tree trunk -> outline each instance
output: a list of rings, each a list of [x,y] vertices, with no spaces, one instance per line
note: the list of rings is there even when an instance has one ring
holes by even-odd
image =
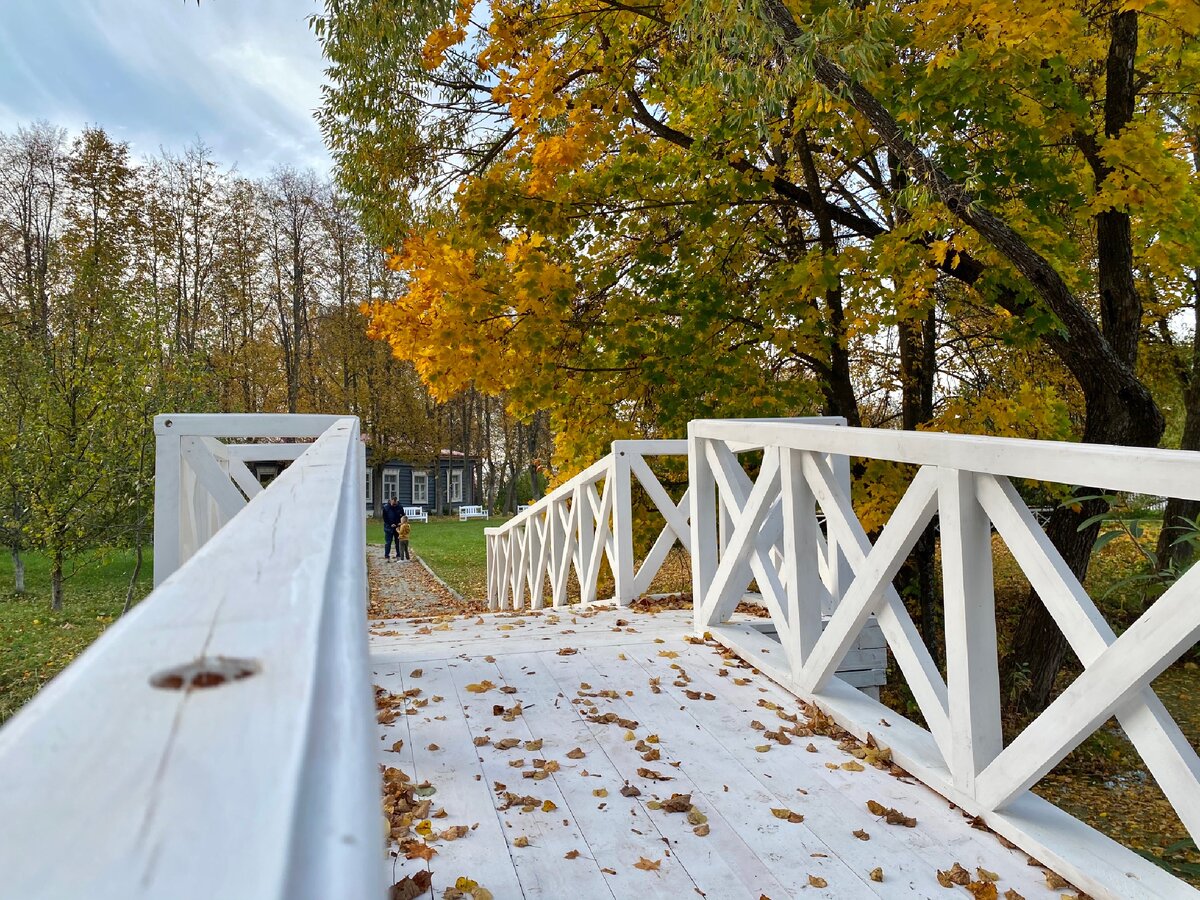
[[[130,610],[136,589],[137,581],[143,565],[143,543],[139,529],[135,535],[135,549],[136,557],[135,566],[130,578],[122,611],[122,616]]]
[[[56,537],[52,555],[51,605],[52,610],[60,612],[63,608],[64,593],[63,584],[63,577],[64,555],[60,537]]]
[[[18,594],[24,594],[26,590],[25,579],[25,566],[20,547],[14,544],[10,549],[13,567],[14,587],[14,592]]]
[[[936,320],[934,311],[930,310],[922,320],[903,319],[898,322],[902,400],[902,429],[912,432],[933,418],[933,389],[936,376]],[[919,610],[919,632],[935,661],[942,661],[940,633],[941,623],[937,608],[938,600],[934,588],[934,574],[936,541],[933,524],[929,524],[918,541],[912,553],[896,577],[896,585],[903,595],[916,596]]]
[[[1192,278],[1194,322],[1190,364],[1180,364],[1179,378],[1185,404],[1185,418],[1180,448],[1184,450],[1200,450],[1200,271],[1195,271]],[[1174,543],[1192,528],[1184,519],[1195,521],[1200,511],[1200,501],[1169,498],[1163,516],[1163,525],[1156,548],[1159,570],[1163,571],[1173,564],[1177,572],[1191,562],[1195,547],[1189,542]],[[1169,328],[1163,323],[1163,330],[1170,340]]]

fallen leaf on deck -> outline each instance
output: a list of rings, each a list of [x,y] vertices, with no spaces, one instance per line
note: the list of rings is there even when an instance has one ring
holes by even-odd
[[[1045,876],[1046,883],[1051,889],[1060,890],[1069,887],[1069,883],[1054,872],[1048,871]]]
[[[430,890],[432,877],[428,870],[417,871],[413,876],[407,876],[392,886],[389,891],[388,900],[415,900]]]
[[[501,750],[508,750],[514,748],[520,744],[519,738],[506,738],[494,743],[494,748]]]
[[[661,650],[658,654],[659,657],[667,658],[671,659],[678,658],[679,654],[675,651],[669,650]]]
[[[420,678],[423,674],[423,670],[418,668],[411,672],[409,677],[414,678]]]
[[[856,761],[852,760],[841,765],[842,769],[850,771],[859,772],[864,771],[865,767]]]
[[[635,868],[646,871],[658,871],[660,868],[661,860],[651,860],[641,856],[638,861],[634,865]]]
[[[478,736],[473,739],[474,746],[478,747],[483,746],[489,744],[491,740],[489,736],[484,735],[482,736]]]
[[[592,790],[593,796],[600,798],[608,797],[608,791],[604,788],[601,788]]]
[[[440,746],[435,743],[428,744],[427,750],[431,752],[440,750]]]
[[[998,891],[994,882],[986,881],[972,881],[965,885],[965,887],[975,900],[997,900],[998,896]]]
[[[412,839],[401,841],[400,848],[408,860],[418,859],[429,861],[437,852],[437,850],[425,842]]]
[[[403,739],[395,741],[391,748],[391,752],[398,752],[402,750],[404,743]]]
[[[884,817],[887,824],[894,825],[901,825],[907,827],[915,827],[916,823],[916,818],[906,816],[895,808],[886,807],[874,800],[869,800],[866,805],[873,815]]]
[[[576,654],[578,652],[577,649],[569,647],[565,647],[557,650],[557,655],[562,656],[567,656]]]
[[[661,808],[670,813],[683,813],[690,809],[692,804],[690,794],[683,794],[673,793],[671,797],[661,803]]]
[[[444,830],[438,835],[441,840],[450,842],[466,836],[470,830],[468,826],[464,825],[456,825]]]
[[[551,812],[557,809],[557,806],[550,800],[545,800],[541,807],[543,812]]]
[[[817,888],[824,888],[828,886],[828,882],[824,878],[810,874],[808,876],[808,882],[810,886]]]
[[[692,829],[696,835],[703,837],[706,836],[710,833],[710,826],[707,824],[702,824]]]
[[[686,818],[689,824],[696,826],[704,825],[707,821],[707,816],[697,808],[693,806],[692,808],[688,810]]]
[[[525,848],[529,846],[529,839],[523,835],[514,838],[513,843],[514,846],[520,848]]]
[[[628,798],[638,797],[641,793],[637,787],[632,785],[627,784],[619,790],[621,795]]]
[[[870,840],[870,835],[864,829],[859,829],[852,832],[853,835],[860,840],[865,841]]]
[[[564,854],[564,858],[570,860],[574,860],[580,856],[580,851],[573,849]]]
[[[976,873],[980,881],[987,881],[996,882],[1000,880],[1000,876],[996,873],[995,873],[977,866]]]
[[[586,754],[581,748],[577,747],[566,753],[566,757],[569,759],[575,760],[583,758]]]
[[[427,837],[431,836],[433,829],[430,821],[427,819],[420,822],[415,828],[416,833],[423,837]]]
[[[762,753],[769,752],[772,746],[768,745],[759,745],[754,748],[757,752]]]
[[[541,749],[543,745],[543,739],[537,739],[524,742],[524,748],[528,751],[536,751]]]
[[[466,686],[466,690],[471,693],[478,694],[486,693],[488,691],[493,689],[497,686],[490,681],[486,680],[480,683],[471,683]]]
[[[791,823],[800,823],[804,821],[804,816],[785,808],[771,808],[772,815],[778,819],[785,820]]]
[[[646,768],[638,768],[637,773],[640,777],[661,781],[673,780],[670,776],[666,776],[654,770]]]
[[[970,873],[957,862],[955,862],[950,869],[944,872],[939,869],[937,874],[938,880],[943,886],[948,886],[954,884],[965,886],[971,882]]]
[[[814,752],[818,752],[817,748],[814,744],[810,742],[806,747],[806,751],[816,753]]]
[[[1004,895],[1005,900],[1025,900],[1024,896],[1013,889],[1007,889]]]

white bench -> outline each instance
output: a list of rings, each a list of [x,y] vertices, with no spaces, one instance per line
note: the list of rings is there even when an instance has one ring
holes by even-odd
[[[459,515],[460,521],[465,521],[469,519],[489,519],[489,512],[480,505],[465,505],[459,507]]]
[[[428,522],[428,512],[422,507],[416,507],[403,507],[403,514],[408,518],[410,522]]]

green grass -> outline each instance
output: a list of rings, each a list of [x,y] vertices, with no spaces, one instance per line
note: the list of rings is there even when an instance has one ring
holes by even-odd
[[[133,551],[111,551],[82,565],[66,580],[64,609],[56,614],[50,608],[50,565],[46,558],[37,554],[26,554],[26,594],[17,596],[12,589],[12,562],[7,552],[0,559],[0,723],[10,717],[46,683],[71,662],[121,614],[127,584],[134,567]],[[135,597],[139,599],[149,592],[152,582],[152,556],[147,550]]]
[[[508,518],[494,516],[489,520],[470,520],[462,523],[455,517],[431,517],[428,523],[413,523],[409,548],[424,561],[455,590],[468,599],[480,599],[486,597],[486,547],[483,528],[501,525]],[[370,519],[367,528],[367,539],[369,543],[382,545],[384,541],[382,523],[377,519]]]

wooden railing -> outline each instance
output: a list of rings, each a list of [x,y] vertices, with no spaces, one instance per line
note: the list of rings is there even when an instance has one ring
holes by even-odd
[[[817,705],[863,740],[871,733],[903,768],[1093,895],[1117,898],[1193,896],[1187,885],[1031,793],[1032,786],[1114,715],[1194,839],[1200,840],[1200,760],[1149,684],[1200,639],[1200,565],[1185,574],[1118,638],[1016,491],[1011,477],[1200,500],[1200,458],[1190,453],[1019,440],[820,426],[795,422],[694,421],[689,428],[692,562],[696,632],[708,632],[776,680]],[[1081,674],[1008,745],[1003,742],[992,563],[992,529],[998,532],[1085,668]],[[935,513],[939,519],[945,622],[946,676],[937,667],[891,581]],[[906,720],[836,677],[839,664],[869,616],[876,617],[927,727]],[[873,546],[855,514],[843,468],[850,456],[917,466],[912,482]],[[779,637],[775,640],[729,617],[752,580],[757,582]],[[818,523],[819,509],[830,544],[836,541],[850,571],[835,590],[829,586],[829,551]],[[748,443],[764,448],[754,481],[736,456]],[[834,614],[821,626],[832,593]]]
[[[677,503],[667,493],[647,463],[647,457],[687,455],[687,440],[615,440],[610,453],[499,527],[485,529],[488,563],[487,576],[488,602],[492,609],[524,607],[526,600],[533,609],[543,608],[546,583],[550,585],[552,606],[566,604],[571,570],[575,572],[582,602],[596,601],[601,565],[606,558],[615,582],[615,600],[626,606],[647,590],[675,542],[689,548],[688,494]],[[641,565],[635,566],[632,500],[634,482],[639,483],[665,524]]]
[[[147,598],[115,624],[0,731],[0,806],[5,824],[0,846],[0,896],[29,900],[67,898],[312,898],[385,896],[374,713],[367,655],[363,458],[357,419],[335,419],[287,470],[240,511],[221,509],[226,522]],[[311,423],[284,421],[283,435],[308,430]],[[178,500],[179,482],[169,478],[157,487]],[[242,425],[211,423],[208,437],[222,427],[241,435]],[[200,469],[201,483],[228,493]]]
[[[265,461],[286,464],[298,458],[316,439],[339,420],[335,415],[243,414],[169,414],[154,417],[156,440],[154,567],[154,583],[157,587],[262,490],[262,486],[246,464]]]

